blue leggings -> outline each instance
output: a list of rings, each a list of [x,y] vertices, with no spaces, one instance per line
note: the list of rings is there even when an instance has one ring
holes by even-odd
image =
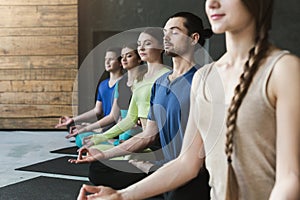
[[[134,128],[129,130],[124,132],[125,133],[120,134],[118,139],[114,142],[115,147],[116,146],[120,144],[120,140],[124,141],[128,139],[134,135],[135,135],[143,130],[142,129],[141,127],[136,127]],[[75,142],[76,144],[79,148],[83,146],[83,144],[82,143],[84,138],[94,134],[100,134],[102,133],[87,132],[86,132],[78,134],[75,138]]]
[[[78,134],[75,138],[75,142],[77,146],[78,148],[79,146],[79,148],[83,146],[83,140],[84,138],[92,135],[96,133],[93,132],[86,132]],[[128,139],[132,136],[127,133],[124,133],[119,136],[119,140],[118,138],[114,143],[114,147],[115,146],[119,145],[120,141],[120,140],[124,140],[123,141]],[[105,144],[108,142],[104,142]]]
[[[79,146],[79,148],[83,146],[83,140],[84,138],[89,136],[95,134],[94,132],[83,132],[85,133],[81,133],[77,135],[76,134],[75,141],[76,144],[78,148]]]

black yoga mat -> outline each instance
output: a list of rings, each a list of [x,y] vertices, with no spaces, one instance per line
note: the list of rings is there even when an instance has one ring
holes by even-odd
[[[30,171],[47,173],[58,174],[75,176],[88,177],[89,167],[89,163],[79,164],[72,164],[68,162],[68,159],[73,158],[77,159],[75,158],[77,157],[67,156],[63,156],[65,157],[61,157],[49,160],[31,165],[15,169],[15,170],[26,171]]]
[[[51,151],[49,152],[51,153],[66,154],[75,155],[79,154],[77,152],[78,148],[77,146],[73,146],[71,147],[63,148]]]
[[[3,200],[42,200],[40,199],[47,200],[75,200],[79,192],[80,187],[84,184],[91,184],[86,181],[73,180],[60,178],[56,178],[41,176],[35,178],[13,184],[0,188],[0,199]]]

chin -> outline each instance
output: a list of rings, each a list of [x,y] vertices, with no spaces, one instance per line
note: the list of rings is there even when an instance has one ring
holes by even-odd
[[[212,26],[211,28],[214,34],[220,34],[225,33],[225,32],[224,28],[220,27]]]
[[[165,54],[168,56],[175,57],[179,55],[174,52],[165,50]]]
[[[109,68],[105,70],[108,72],[111,72],[115,70],[111,68]]]

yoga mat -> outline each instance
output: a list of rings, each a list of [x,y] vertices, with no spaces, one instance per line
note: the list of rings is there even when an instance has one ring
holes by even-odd
[[[63,148],[51,151],[49,152],[51,153],[66,154],[75,155],[79,154],[77,152],[78,148],[77,146],[73,146],[71,147]]]
[[[71,146],[73,147],[68,147],[55,150],[50,151],[50,153],[67,154],[74,155],[78,155],[77,150],[80,149],[76,146]],[[109,143],[103,143],[105,144],[100,144],[96,145],[98,148],[104,151],[109,149],[115,146]]]
[[[3,200],[62,200],[75,200],[79,192],[80,187],[84,184],[91,184],[86,181],[73,180],[61,178],[56,178],[50,177],[40,176],[35,178],[27,180],[13,184],[0,188],[0,199]]]
[[[61,157],[53,159],[38,163],[23,167],[15,169],[15,170],[26,171],[30,171],[47,173],[56,174],[68,175],[75,176],[88,177],[89,167],[89,163],[79,164],[72,164],[68,162],[68,159],[72,158],[76,158],[77,157],[69,156],[63,156],[65,157]]]

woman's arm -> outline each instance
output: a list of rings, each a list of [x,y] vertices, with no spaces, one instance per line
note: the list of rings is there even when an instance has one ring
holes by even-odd
[[[300,61],[298,57],[287,55],[281,58],[276,64],[269,82],[269,86],[270,90],[268,90],[269,97],[276,107],[277,140],[276,145],[276,180],[270,199],[289,199],[296,200],[300,199],[300,122],[300,66]]]
[[[118,105],[117,104],[117,99],[114,99],[114,100],[110,114],[104,117],[98,121],[94,123],[88,125],[78,130],[78,133],[81,133],[91,131],[95,129],[98,129],[108,125],[112,123],[117,121],[120,115],[120,110]]]
[[[109,139],[111,139],[117,136],[133,127],[136,123],[138,119],[138,109],[137,104],[133,95],[131,100],[130,103],[128,111],[127,116],[118,123],[104,133],[102,134],[96,134],[91,138],[91,142],[95,143],[93,144],[98,144],[105,141]]]
[[[158,133],[158,129],[157,125],[155,121],[147,120],[147,124],[146,129],[142,132],[127,140],[115,147],[111,149],[107,150],[103,152],[104,158],[107,159],[125,155],[142,150],[151,144],[155,140]],[[97,146],[93,146],[92,148],[97,148]]]
[[[102,152],[103,146],[95,145],[90,148],[89,149],[84,147],[79,150],[79,155],[77,159],[70,159],[69,162],[74,163],[79,163],[94,162],[92,161],[107,159],[125,155],[142,150],[154,141],[156,137],[158,132],[158,128],[157,127],[156,122],[148,120],[146,129],[142,132],[129,139],[122,143],[108,150]],[[88,156],[83,156],[81,155],[86,152],[88,152]]]
[[[200,157],[202,150],[202,140],[200,134],[193,132],[189,132],[193,134],[186,134],[181,154],[178,158],[166,164],[161,168],[151,175],[139,182],[119,192],[124,199],[142,199],[163,193],[164,192],[170,191],[186,183],[198,175],[199,171],[203,164],[203,156]]]

